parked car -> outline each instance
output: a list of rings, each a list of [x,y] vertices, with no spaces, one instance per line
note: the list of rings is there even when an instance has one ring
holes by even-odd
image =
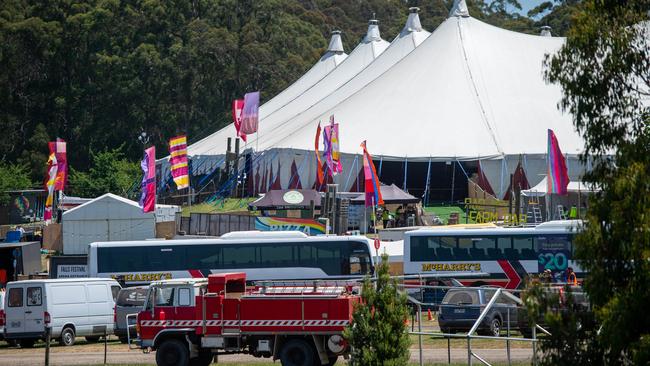
[[[428,309],[436,311],[439,307],[449,289],[445,288],[427,288],[422,291],[422,302],[428,304],[435,304],[433,305],[428,305],[422,306],[423,310],[428,310]],[[427,286],[454,287],[463,287],[463,284],[459,281],[453,278],[444,278],[442,279],[436,279],[427,281]]]
[[[443,333],[468,332],[477,320],[482,312],[497,290],[496,288],[487,287],[478,289],[450,289],[446,294],[442,301],[438,315],[438,320],[440,328]],[[499,336],[502,330],[507,327],[506,321],[510,319],[510,329],[517,329],[517,302],[503,294],[499,297],[479,326],[477,330],[479,334],[493,336]]]
[[[144,305],[148,290],[148,286],[141,286],[137,287],[130,287],[121,289],[118,294],[115,307],[115,319],[114,334],[119,338],[122,343],[127,343],[127,315],[137,314],[141,310]],[[128,327],[131,337],[136,337],[135,322],[135,317],[130,317],[128,323]]]
[[[558,297],[557,309],[562,313],[574,312],[575,313],[585,313],[590,311],[590,303],[583,288],[579,286],[570,286],[571,295],[573,299],[572,306],[568,306],[566,289],[562,286],[549,286],[545,291]],[[525,338],[532,338],[532,328],[529,321],[528,313],[526,308],[521,308],[518,313],[517,321],[520,331]],[[543,315],[537,319],[536,324],[542,327],[546,327]],[[537,335],[543,335],[543,333],[538,331]]]
[[[51,337],[58,340],[61,345],[69,346],[74,344],[77,336],[84,336],[90,342],[96,341],[105,334],[113,334],[113,314],[116,296],[121,288],[115,280],[102,278],[81,278],[77,279],[60,279],[30,280],[10,282],[7,287],[4,304],[6,319],[5,338],[9,340],[15,340],[24,348],[32,347],[36,341],[45,337],[45,325],[51,325]]]

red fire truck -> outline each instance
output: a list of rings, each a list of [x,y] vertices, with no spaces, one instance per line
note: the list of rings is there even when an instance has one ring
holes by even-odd
[[[294,286],[290,287],[266,286],[246,290],[246,273],[211,274],[207,279],[172,280],[153,282],[150,287],[145,307],[137,316],[136,326],[138,334],[137,345],[145,352],[156,351],[156,361],[159,366],[209,365],[219,354],[246,353],[258,357],[270,357],[281,360],[282,365],[310,366],[335,364],[339,356],[347,357],[349,350],[341,332],[351,321],[354,304],[360,301],[359,295],[354,295],[351,286],[320,286],[316,283],[310,286]]]

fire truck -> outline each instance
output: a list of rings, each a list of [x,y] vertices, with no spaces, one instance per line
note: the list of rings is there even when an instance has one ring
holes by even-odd
[[[349,348],[342,335],[344,329],[351,322],[354,305],[361,300],[350,285],[341,286],[318,284],[285,286],[269,285],[246,289],[246,273],[223,273],[210,275],[207,279],[183,279],[152,282],[143,310],[137,314],[136,326],[138,337],[134,343],[145,352],[155,351],[157,366],[195,366],[208,365],[221,354],[244,353],[259,357],[279,359],[284,366],[295,366],[333,365],[339,356],[348,357]]]

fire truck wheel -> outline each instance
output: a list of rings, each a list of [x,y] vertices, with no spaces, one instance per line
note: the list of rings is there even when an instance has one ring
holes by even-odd
[[[280,357],[282,366],[314,366],[315,353],[311,345],[305,341],[300,339],[292,339],[285,343],[281,350]]]
[[[213,360],[214,357],[211,351],[207,350],[201,350],[203,351],[199,351],[198,357],[192,358],[189,362],[189,366],[207,366],[211,364]]]
[[[181,341],[174,339],[170,339],[163,342],[158,348],[156,352],[156,364],[159,366],[188,366],[189,362],[189,350]]]

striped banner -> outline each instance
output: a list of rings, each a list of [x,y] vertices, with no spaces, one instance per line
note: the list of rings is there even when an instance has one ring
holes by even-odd
[[[173,179],[177,186],[177,189],[189,188],[189,174],[187,152],[187,137],[184,135],[174,137],[169,140],[169,144],[171,172]]]

